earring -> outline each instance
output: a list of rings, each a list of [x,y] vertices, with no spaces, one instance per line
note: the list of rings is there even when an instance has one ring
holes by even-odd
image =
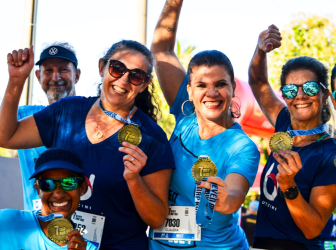
[[[192,104],[192,101],[188,100],[187,100],[183,102],[181,108],[181,110],[184,116],[189,117],[191,117],[195,115],[195,111],[190,115],[189,116],[184,113],[183,109],[186,102],[190,101]]]

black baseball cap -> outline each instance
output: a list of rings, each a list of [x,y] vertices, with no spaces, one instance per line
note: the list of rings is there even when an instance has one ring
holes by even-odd
[[[65,59],[73,63],[76,69],[77,69],[78,63],[78,61],[75,54],[71,51],[61,46],[49,46],[48,48],[44,49],[40,55],[40,59],[39,60],[35,65],[41,65],[41,64],[44,59],[51,58],[60,58]]]
[[[62,148],[55,148],[53,149],[49,149],[45,151],[40,155],[35,164],[35,171],[29,179],[34,178],[42,172],[47,170],[54,169],[66,169],[80,174],[84,173],[82,166],[83,163],[79,155],[74,151]]]

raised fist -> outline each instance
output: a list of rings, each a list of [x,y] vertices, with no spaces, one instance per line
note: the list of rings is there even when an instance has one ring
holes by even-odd
[[[24,50],[20,49],[19,50],[15,50],[11,53],[8,53],[7,58],[8,70],[9,74],[9,78],[25,82],[25,81],[29,75],[34,66],[34,57],[33,46],[31,46],[30,49],[26,48]]]
[[[268,27],[268,29],[260,33],[258,41],[258,46],[260,50],[262,50],[267,53],[268,52],[272,51],[272,50],[281,46],[281,42],[282,38],[279,29],[274,25],[272,25]]]

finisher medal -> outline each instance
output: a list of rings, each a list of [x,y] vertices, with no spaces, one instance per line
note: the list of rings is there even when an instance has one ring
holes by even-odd
[[[137,146],[141,143],[142,137],[142,136],[141,132],[137,126],[132,125],[128,124],[129,125],[125,125],[119,132],[118,135],[118,139],[121,144],[125,141],[134,145]]]
[[[48,236],[53,242],[58,243],[64,243],[66,242],[66,238],[69,232],[73,230],[73,226],[72,225],[67,219],[63,218],[55,218],[57,219],[53,219],[49,224],[47,229],[48,233]]]
[[[217,175],[217,168],[215,164],[208,158],[210,157],[204,157],[200,156],[198,161],[196,161],[193,165],[191,170],[193,178],[196,180],[194,181],[202,181],[203,178]]]
[[[293,138],[286,132],[278,132],[274,134],[273,134],[271,138],[270,137],[269,145],[272,151],[278,153],[279,155],[280,151],[282,151],[291,150],[293,145]]]

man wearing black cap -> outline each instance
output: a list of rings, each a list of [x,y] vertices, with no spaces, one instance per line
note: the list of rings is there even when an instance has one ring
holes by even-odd
[[[49,104],[51,104],[65,97],[75,95],[75,85],[79,80],[81,71],[78,68],[78,63],[75,52],[72,46],[67,43],[55,43],[48,46],[40,53],[40,58],[36,64],[40,67],[34,72],[43,90],[47,96]],[[33,187],[33,180],[28,180],[28,178],[34,171],[34,160],[38,158],[46,149],[45,147],[38,147],[40,148],[35,148],[20,150],[18,152],[20,163],[23,187],[24,207],[25,210],[35,210],[40,208],[41,204],[40,200]],[[18,119],[22,119],[35,113],[43,109],[45,106],[26,105],[19,107],[18,114]]]
[[[56,43],[50,46],[49,46],[43,50],[40,56],[40,60],[35,65],[39,65],[39,69],[34,72],[43,89],[47,96],[49,103],[50,104],[68,96],[75,96],[75,85],[78,81],[80,76],[81,71],[77,68],[78,62],[74,51],[72,47],[67,43]]]

